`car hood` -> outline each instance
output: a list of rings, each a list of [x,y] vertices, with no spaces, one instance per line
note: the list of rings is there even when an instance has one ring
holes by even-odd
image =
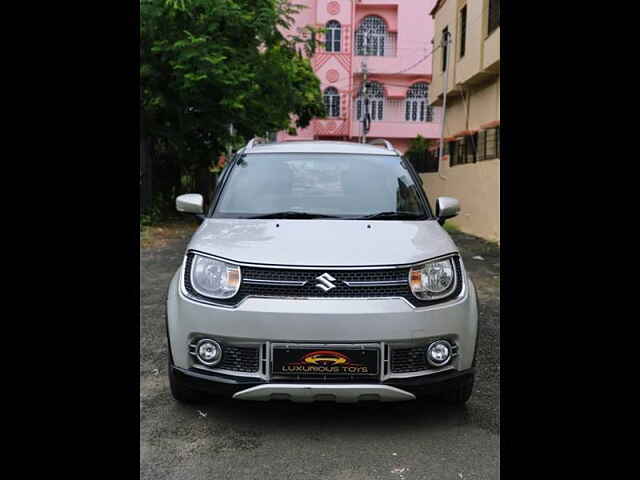
[[[276,265],[338,267],[345,266],[366,266],[399,265],[418,262],[441,255],[457,252],[457,248],[445,230],[435,220],[417,221],[373,221],[312,219],[308,220],[222,219],[206,219],[194,235],[188,248],[238,262]]]

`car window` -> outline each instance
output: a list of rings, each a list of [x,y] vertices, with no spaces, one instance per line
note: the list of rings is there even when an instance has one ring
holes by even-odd
[[[279,212],[301,212],[337,216],[362,216],[385,212],[400,212],[421,215],[427,214],[418,193],[418,188],[402,159],[396,156],[332,154],[249,154],[240,159],[230,173],[213,216],[242,217]]]

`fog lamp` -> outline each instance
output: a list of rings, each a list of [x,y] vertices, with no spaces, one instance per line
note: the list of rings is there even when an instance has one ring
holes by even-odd
[[[196,355],[199,361],[205,365],[210,366],[216,365],[220,362],[222,355],[222,349],[216,341],[208,339],[202,339],[197,343],[196,348]]]
[[[440,367],[444,365],[451,359],[452,353],[452,346],[448,341],[444,340],[438,340],[438,341],[431,343],[428,347],[426,351],[426,356],[427,362],[431,365],[435,367]]]

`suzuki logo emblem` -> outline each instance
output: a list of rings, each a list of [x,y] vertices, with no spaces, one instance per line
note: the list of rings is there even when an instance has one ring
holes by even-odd
[[[315,278],[319,281],[315,286],[320,289],[324,291],[325,293],[330,290],[336,287],[332,282],[337,280],[327,273],[325,273]]]

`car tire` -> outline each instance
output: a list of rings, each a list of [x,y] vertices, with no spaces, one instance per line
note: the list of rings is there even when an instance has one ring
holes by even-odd
[[[474,383],[474,376],[470,375],[458,381],[454,384],[442,391],[438,397],[438,399],[448,404],[455,405],[462,405],[466,403],[472,395]]]
[[[171,360],[168,361],[168,372],[170,388],[173,398],[179,402],[188,404],[197,403],[201,403],[209,399],[207,395],[202,392],[194,390],[185,385],[175,374]]]

